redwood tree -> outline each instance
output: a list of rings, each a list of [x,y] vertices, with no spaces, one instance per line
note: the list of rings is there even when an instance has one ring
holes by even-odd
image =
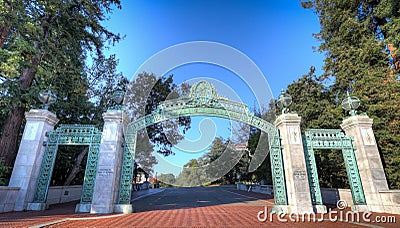
[[[324,73],[320,79],[328,83],[327,91],[331,97],[337,96],[340,100],[344,98],[346,90],[351,89],[351,94],[358,97],[361,101],[360,112],[365,112],[375,121],[373,126],[384,163],[384,168],[389,181],[390,187],[396,188],[400,187],[400,111],[399,107],[400,101],[400,60],[399,56],[400,40],[400,2],[396,0],[314,0],[302,2],[303,7],[312,9],[318,16],[322,28],[315,36],[321,43],[318,50],[326,54]],[[334,118],[338,118],[344,114],[343,110],[341,115],[328,117],[324,115],[325,121],[333,123]]]
[[[102,56],[104,46],[106,41],[114,42],[119,40],[120,36],[107,30],[101,23],[112,10],[114,6],[120,8],[120,0],[69,0],[65,1],[51,0],[44,1],[38,0],[22,0],[18,1],[0,0],[0,75],[1,79],[0,88],[1,97],[0,102],[1,109],[0,113],[1,119],[0,156],[5,166],[12,166],[17,152],[17,140],[24,117],[24,113],[32,106],[36,106],[36,99],[39,89],[45,89],[62,90],[63,86],[76,80],[81,80],[86,58],[90,52],[95,56]],[[82,87],[73,89],[79,93],[86,90]]]

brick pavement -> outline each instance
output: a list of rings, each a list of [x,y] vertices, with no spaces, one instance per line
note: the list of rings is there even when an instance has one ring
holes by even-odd
[[[267,227],[375,227],[399,227],[400,219],[400,215],[395,216],[397,223],[387,224],[368,222],[357,223],[341,222],[330,222],[327,214],[322,222],[281,222],[276,215],[263,222],[258,221],[257,214],[263,210],[266,205],[269,209],[273,204],[273,200],[267,196],[262,194],[249,192],[239,191],[232,189],[202,188],[185,190],[175,189],[166,191],[134,201],[135,213],[124,215],[110,215],[97,216],[84,213],[77,214],[73,212],[75,203],[57,205],[44,212],[13,212],[0,214],[0,226],[5,227],[25,227],[42,224],[50,221],[54,221],[62,219],[68,219],[63,222],[55,223],[44,227]],[[378,219],[376,216],[388,215],[375,213],[369,218],[372,220]],[[289,216],[282,219],[289,219]],[[3,219],[9,217],[7,221]]]
[[[48,210],[42,211],[32,211],[14,212],[0,213],[0,227],[29,227],[42,224],[46,224],[50,223],[64,220],[69,219],[79,219],[98,218],[102,218],[111,217],[108,215],[104,215],[100,216],[87,213],[75,213],[75,207],[80,201],[75,201],[67,203],[52,205],[50,205]],[[161,191],[164,189],[149,189],[151,190],[140,191],[132,193],[133,200],[142,198],[146,195],[150,195]],[[120,215],[111,215],[114,216],[122,216]]]

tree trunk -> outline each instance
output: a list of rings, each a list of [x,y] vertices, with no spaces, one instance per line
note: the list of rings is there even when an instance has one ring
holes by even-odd
[[[2,48],[10,31],[11,30],[7,27],[1,27],[0,30],[0,48]]]
[[[6,41],[6,39],[10,32],[10,27],[6,25],[2,27],[0,27],[0,47],[1,49]],[[5,0],[4,2],[3,0],[4,8],[4,9],[8,9],[6,8],[8,7],[9,14],[11,14],[14,10],[14,6],[13,8],[12,2]],[[4,18],[6,22],[9,21],[10,21],[10,16],[6,14]]]
[[[13,166],[14,160],[16,156],[17,152],[17,143],[18,137],[23,120],[25,116],[25,106],[14,106],[11,110],[7,117],[6,121],[5,121],[1,132],[0,145],[0,159],[3,159],[4,165],[9,167]],[[43,55],[38,55],[31,59],[32,65],[30,68],[25,68],[22,72],[21,76],[19,79],[19,87],[20,91],[25,91],[31,86],[35,76],[37,68],[42,59]],[[39,45],[36,41],[33,46],[37,49],[39,49]],[[22,104],[26,101],[21,100]]]
[[[9,166],[9,167],[13,166],[14,161],[17,153],[17,141],[20,130],[24,116],[25,108],[23,107],[17,107],[12,110],[7,117],[5,122],[2,128],[2,132],[0,140],[0,159],[3,160],[5,166]]]
[[[83,159],[88,152],[89,147],[85,147],[79,154],[76,159],[73,167],[71,171],[63,185],[63,186],[67,186],[71,184],[72,181],[80,171],[82,171],[81,167],[80,169],[81,162],[82,164]]]
[[[0,159],[2,159],[5,166],[13,167],[14,160],[18,151],[17,146],[18,137],[23,120],[25,116],[25,106],[17,106],[12,108],[6,119],[2,128],[0,140]],[[36,72],[37,71],[27,68],[26,68],[21,76],[19,80],[19,86],[21,91],[28,89],[31,85]],[[36,68],[40,61],[39,58],[33,58],[32,62]]]

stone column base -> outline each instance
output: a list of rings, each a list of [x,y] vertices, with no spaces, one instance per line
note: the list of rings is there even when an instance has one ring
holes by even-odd
[[[115,204],[114,207],[114,212],[117,213],[129,214],[133,212],[133,209],[132,204]]]
[[[369,211],[374,212],[378,212],[382,213],[386,212],[385,207],[383,205],[373,204],[368,204]]]
[[[313,205],[307,206],[295,206],[289,205],[289,213],[302,214],[311,214],[309,213],[313,214],[314,212],[314,210]]]
[[[40,211],[46,210],[48,208],[46,204],[47,203],[28,203],[27,210]]]
[[[368,205],[352,205],[351,208],[352,211],[357,212],[369,212],[371,211]]]
[[[271,208],[270,213],[273,214],[288,214],[289,212],[289,206],[287,205],[275,205]]]
[[[91,204],[87,203],[85,204],[84,202],[83,204],[81,203],[79,204],[77,204],[75,210],[75,212],[90,212],[91,208]]]
[[[324,205],[313,205],[314,212],[317,213],[327,213],[327,207]]]
[[[91,206],[90,213],[93,214],[109,214],[113,213],[113,205],[106,204],[100,205],[92,204]]]
[[[312,208],[310,208],[286,205],[275,205],[271,208],[270,213],[274,214],[278,214],[282,213],[287,214],[291,213],[306,214],[323,213],[327,213],[327,207],[324,205],[313,205]]]

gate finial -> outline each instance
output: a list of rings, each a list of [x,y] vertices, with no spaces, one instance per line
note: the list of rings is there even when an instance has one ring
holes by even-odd
[[[288,113],[289,112],[289,108],[287,108],[291,105],[292,101],[292,97],[283,90],[285,89],[282,89],[280,94],[276,102],[276,105],[280,108],[282,108],[282,114]]]
[[[347,97],[343,100],[341,104],[343,109],[347,111],[349,111],[349,113],[351,116],[355,116],[357,113],[356,109],[360,106],[360,101],[357,97],[353,96],[350,96],[349,91],[347,91]]]

